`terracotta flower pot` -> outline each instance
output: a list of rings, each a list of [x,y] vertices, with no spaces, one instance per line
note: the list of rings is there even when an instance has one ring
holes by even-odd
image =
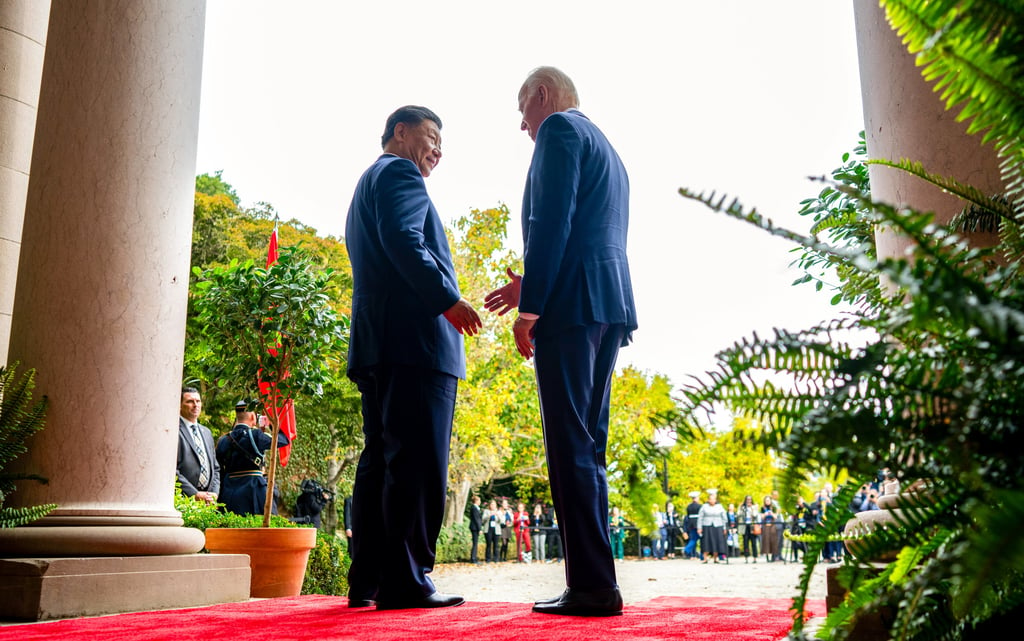
[[[210,528],[205,531],[207,549],[212,553],[249,555],[251,571],[250,596],[261,598],[296,596],[300,594],[310,551],[316,544],[316,528]]]

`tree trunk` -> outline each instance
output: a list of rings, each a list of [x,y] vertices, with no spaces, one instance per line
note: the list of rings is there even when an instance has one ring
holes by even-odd
[[[449,486],[445,512],[444,526],[447,527],[463,522],[465,511],[472,485],[471,481],[467,480],[463,480],[458,483]]]

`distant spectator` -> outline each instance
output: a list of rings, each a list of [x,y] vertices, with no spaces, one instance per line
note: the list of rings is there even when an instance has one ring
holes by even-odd
[[[685,529],[687,536],[687,540],[684,550],[685,556],[690,559],[698,558],[698,553],[697,549],[699,541],[697,518],[701,507],[699,499],[700,493],[696,491],[688,493],[691,500],[686,509]]]
[[[861,511],[871,511],[880,509],[877,503],[878,495],[879,497],[878,491],[873,489],[868,491],[867,499],[863,506]]]
[[[738,532],[742,539],[742,547],[744,559],[748,563],[748,556],[752,555],[754,564],[758,562],[758,550],[761,531],[761,518],[759,508],[753,501],[751,496],[747,494],[737,513],[737,524]]]
[[[549,524],[552,529],[553,535],[548,537],[550,548],[548,562],[554,561],[560,564],[563,558],[563,551],[561,537],[559,531],[559,523],[555,509],[552,507],[549,512]]]
[[[666,543],[664,537],[664,531],[665,527],[664,514],[660,509],[659,504],[653,504],[651,513],[654,524],[651,534],[651,554],[654,559],[663,559],[665,556],[665,551]]]
[[[890,469],[886,468],[884,472],[885,476],[881,488],[880,495],[883,496],[898,495],[900,492],[900,482],[894,473]]]
[[[704,563],[708,562],[709,558],[713,558],[716,563],[725,559],[728,552],[725,533],[727,521],[727,514],[722,505],[718,504],[716,492],[709,491],[707,502],[699,509],[697,521],[698,534],[701,538],[701,547]]]
[[[762,551],[769,563],[781,560],[779,534],[782,530],[782,518],[781,511],[776,508],[771,496],[765,496],[761,508],[762,532],[761,538],[762,546]]]
[[[479,495],[474,495],[469,510],[469,527],[471,535],[471,539],[470,562],[474,564],[480,563],[478,556],[479,537],[483,526],[483,511],[481,507],[481,500]]]
[[[674,558],[678,539],[681,529],[680,516],[676,511],[672,502],[668,501],[666,505],[665,518],[665,525],[664,529],[665,533],[666,550],[668,558]]]
[[[526,510],[525,503],[519,502],[517,505],[517,509],[513,515],[513,529],[515,534],[516,544],[517,561],[527,563],[532,562],[532,552],[530,530],[531,515]]]
[[[510,542],[513,536],[514,526],[514,514],[509,504],[508,499],[503,499],[501,506],[501,514],[502,524],[500,550],[500,556],[502,562],[508,560],[508,553]]]
[[[862,511],[866,505],[869,489],[869,484],[863,484],[851,500],[850,507],[851,512],[856,513]]]
[[[334,493],[326,489],[317,481],[313,479],[304,479],[300,485],[300,493],[296,500],[295,511],[295,517],[291,520],[301,523],[310,523],[319,529],[322,524],[322,513],[325,508],[334,498]]]
[[[499,508],[496,501],[492,499],[489,503],[488,508],[484,511],[482,516],[483,520],[485,543],[485,561],[489,563],[498,562],[500,553],[499,548],[502,534],[504,519],[504,514]]]
[[[613,558],[620,560],[624,558],[625,519],[621,514],[619,508],[612,506],[609,521],[610,540],[613,553]]]
[[[547,520],[544,514],[543,506],[538,502],[534,507],[533,513],[531,517],[531,532],[533,540],[533,552],[535,560],[542,562],[546,561],[547,535]]]

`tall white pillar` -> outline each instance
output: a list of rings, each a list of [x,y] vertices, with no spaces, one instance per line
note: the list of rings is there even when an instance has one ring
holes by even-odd
[[[980,136],[966,134],[967,123],[956,121],[957,111],[948,111],[933,85],[922,78],[921,69],[886,20],[884,11],[877,0],[854,0],[854,8],[868,157],[896,161],[903,159],[921,162],[926,171],[973,185],[989,195],[1003,193],[996,152],[990,145],[982,145]],[[875,199],[897,206],[910,206],[917,210],[935,212],[936,223],[946,223],[963,208],[964,202],[901,170],[874,165],[869,168],[872,194]],[[883,230],[876,237],[879,256],[901,256],[908,244],[907,239]],[[976,239],[982,244],[991,244],[994,238]]]
[[[37,393],[50,399],[45,428],[33,437],[19,467],[49,478],[49,484],[21,483],[10,506],[57,503],[55,512],[30,526],[0,532],[2,556],[47,558],[43,574],[33,577],[31,603],[21,597],[33,565],[0,561],[0,602],[20,598],[16,617],[41,618],[232,600],[210,590],[227,577],[248,596],[248,565],[223,572],[224,559],[192,554],[203,548],[203,533],[185,528],[173,505],[177,432],[186,313],[205,10],[205,0],[107,0],[103,2],[55,2],[51,8],[9,346],[9,359],[37,371]]]
[[[0,5],[0,112],[0,367],[6,363],[21,241],[21,236],[43,60],[50,0],[4,0]]]

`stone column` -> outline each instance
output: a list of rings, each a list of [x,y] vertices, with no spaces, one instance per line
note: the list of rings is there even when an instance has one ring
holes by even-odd
[[[29,454],[19,459],[22,469],[49,477],[49,484],[21,483],[10,505],[59,504],[54,512],[32,526],[0,533],[0,547],[7,556],[46,558],[52,575],[60,565],[48,557],[86,557],[60,570],[59,589],[46,592],[46,576],[32,576],[31,587],[40,584],[41,604],[29,603],[13,615],[30,618],[141,609],[225,600],[209,593],[210,580],[195,563],[204,540],[200,531],[184,528],[172,501],[186,311],[205,8],[205,0],[111,0],[104,2],[58,2],[51,8],[8,357],[37,370],[37,393],[49,397],[46,427],[32,439]],[[31,572],[24,567],[8,570],[6,583],[0,579],[0,596],[17,598]],[[72,598],[68,575],[77,576],[77,597]],[[243,599],[248,596],[248,566],[245,562]],[[96,576],[119,577],[102,583]]]
[[[957,111],[947,111],[939,94],[933,91],[934,82],[925,82],[912,56],[888,23],[877,0],[854,0],[854,9],[868,157],[896,161],[907,159],[922,163],[926,171],[973,185],[989,195],[1003,192],[996,152],[990,145],[982,146],[980,136],[966,134],[967,124],[956,120]],[[965,206],[963,202],[914,176],[900,170],[872,165],[869,170],[872,194],[875,199],[898,206],[910,206],[918,210],[935,212],[937,223],[946,223]],[[909,243],[906,239],[884,231],[876,236],[879,256],[901,256]],[[979,239],[979,243],[992,244],[993,238]]]
[[[49,0],[4,0],[0,5],[0,72],[0,367],[6,363],[20,248],[22,227],[43,61],[46,33],[50,4]]]

